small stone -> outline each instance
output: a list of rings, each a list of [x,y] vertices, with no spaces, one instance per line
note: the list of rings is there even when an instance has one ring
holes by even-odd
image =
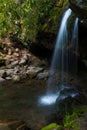
[[[37,73],[32,71],[32,72],[29,73],[29,78],[32,79],[36,77]]]
[[[7,74],[5,70],[0,70],[0,77],[5,78],[6,78]]]
[[[26,63],[26,59],[21,59],[21,62],[20,60],[19,65],[27,64]]]
[[[17,52],[20,50],[17,48],[14,50]]]
[[[19,66],[16,66],[14,69],[14,74],[16,74],[20,72]]]
[[[5,81],[6,80],[0,77],[0,83]]]
[[[12,67],[18,65],[19,61],[18,63],[18,60],[11,63],[11,65]]]
[[[44,70],[42,69],[44,68],[39,67],[30,66],[29,68],[28,66],[28,69],[26,73],[29,74],[27,73],[34,72],[38,73]]]
[[[11,76],[13,73],[14,69],[8,69],[6,70],[7,76]]]
[[[6,77],[6,80],[11,80],[13,78],[9,77]]]
[[[11,49],[8,50],[8,55],[11,55],[12,53]]]
[[[17,82],[20,81],[20,76],[18,75],[13,75],[12,78],[12,80],[17,81]]]
[[[19,56],[17,52],[16,52],[12,55],[16,56]]]
[[[49,72],[41,72],[43,73],[39,73],[37,76],[37,79],[47,79],[49,76]]]

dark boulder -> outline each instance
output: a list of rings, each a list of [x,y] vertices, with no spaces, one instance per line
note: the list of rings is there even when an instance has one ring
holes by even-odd
[[[66,112],[71,113],[72,113],[73,109],[78,106],[83,105],[85,105],[87,103],[86,100],[85,96],[81,93],[77,92],[79,91],[75,89],[75,87],[68,85],[62,85],[61,87],[60,85],[59,91],[59,95],[56,101],[56,106],[57,112],[61,113],[63,116]]]
[[[69,0],[70,5],[69,5],[71,9],[72,9],[75,14],[86,27],[87,27],[87,0]]]

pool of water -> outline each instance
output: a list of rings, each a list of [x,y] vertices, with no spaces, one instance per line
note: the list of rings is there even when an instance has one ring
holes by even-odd
[[[12,81],[6,82],[0,85],[0,120],[5,119],[20,119],[26,122],[27,126],[28,126],[34,130],[39,130],[45,125],[49,122],[50,122],[50,118],[53,113],[54,108],[54,104],[49,104],[51,103],[45,104],[39,102],[41,97],[45,94],[46,90],[46,81],[44,80],[38,81],[40,80],[23,80],[25,81],[17,82],[10,82]]]
[[[11,119],[19,119],[25,122],[28,127],[32,129],[30,130],[39,130],[47,124],[51,122],[53,122],[53,117],[55,113],[55,102],[57,98],[57,94],[59,93],[56,93],[56,95],[51,93],[50,94],[46,93],[47,87],[47,81],[45,80],[37,80],[33,79],[31,80],[27,79],[29,80],[23,80],[19,82],[14,82],[10,81],[0,84],[0,120],[6,119],[4,120]],[[81,92],[87,97],[87,80],[79,80],[75,79],[76,81],[76,83],[73,82],[73,85],[79,88],[76,88]],[[55,89],[58,89],[58,85],[57,88]],[[59,90],[55,91],[58,92],[58,91]],[[85,91],[82,91],[83,90]]]

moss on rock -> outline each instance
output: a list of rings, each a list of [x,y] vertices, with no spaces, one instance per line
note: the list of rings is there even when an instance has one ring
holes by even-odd
[[[32,79],[36,77],[37,73],[38,72],[32,71],[28,74],[30,79]]]
[[[52,123],[48,125],[41,129],[42,130],[63,130],[62,126],[55,123]]]

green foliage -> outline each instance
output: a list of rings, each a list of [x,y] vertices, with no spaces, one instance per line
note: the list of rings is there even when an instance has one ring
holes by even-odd
[[[74,111],[72,115],[68,114],[65,116],[64,121],[64,127],[69,129],[70,130],[71,129],[76,130],[80,130],[79,126],[78,128],[77,118],[78,120],[78,116]]]
[[[69,130],[80,130],[80,127],[79,122],[80,118],[84,116],[84,115],[87,111],[87,106],[80,106],[75,108],[74,107],[72,114],[68,113],[66,113],[66,115],[64,117],[62,125],[59,125],[55,123],[52,123],[48,125],[41,129],[42,130],[66,130],[64,129]]]
[[[50,125],[46,126],[40,130],[63,130],[62,126],[59,125],[55,123],[51,123],[53,124],[48,124]]]
[[[72,114],[67,113],[64,118],[63,123],[65,128],[68,128],[68,130],[72,129],[75,130],[80,130],[80,127],[78,123],[78,119],[83,116],[84,113],[87,112],[87,106],[82,106],[78,108],[74,108],[74,109]]]
[[[56,0],[52,1],[48,0],[15,0],[0,0],[0,36],[1,38],[7,36],[11,37],[9,36],[15,37],[24,44],[25,44],[30,41],[34,42],[36,39],[37,35],[39,31],[46,31],[50,29],[50,23],[56,25],[57,25],[55,21],[57,21],[59,15],[61,10],[60,8],[55,5],[57,5]]]
[[[33,33],[33,38],[36,34],[37,24],[37,21],[38,19],[35,11],[37,10],[32,8],[32,2],[34,1],[27,0],[19,4],[18,5],[15,1],[11,0],[6,1],[2,0],[0,2],[0,18],[1,16],[0,23],[0,36],[2,37],[8,35],[16,36],[20,41],[24,42],[28,41],[29,36],[31,38]]]

